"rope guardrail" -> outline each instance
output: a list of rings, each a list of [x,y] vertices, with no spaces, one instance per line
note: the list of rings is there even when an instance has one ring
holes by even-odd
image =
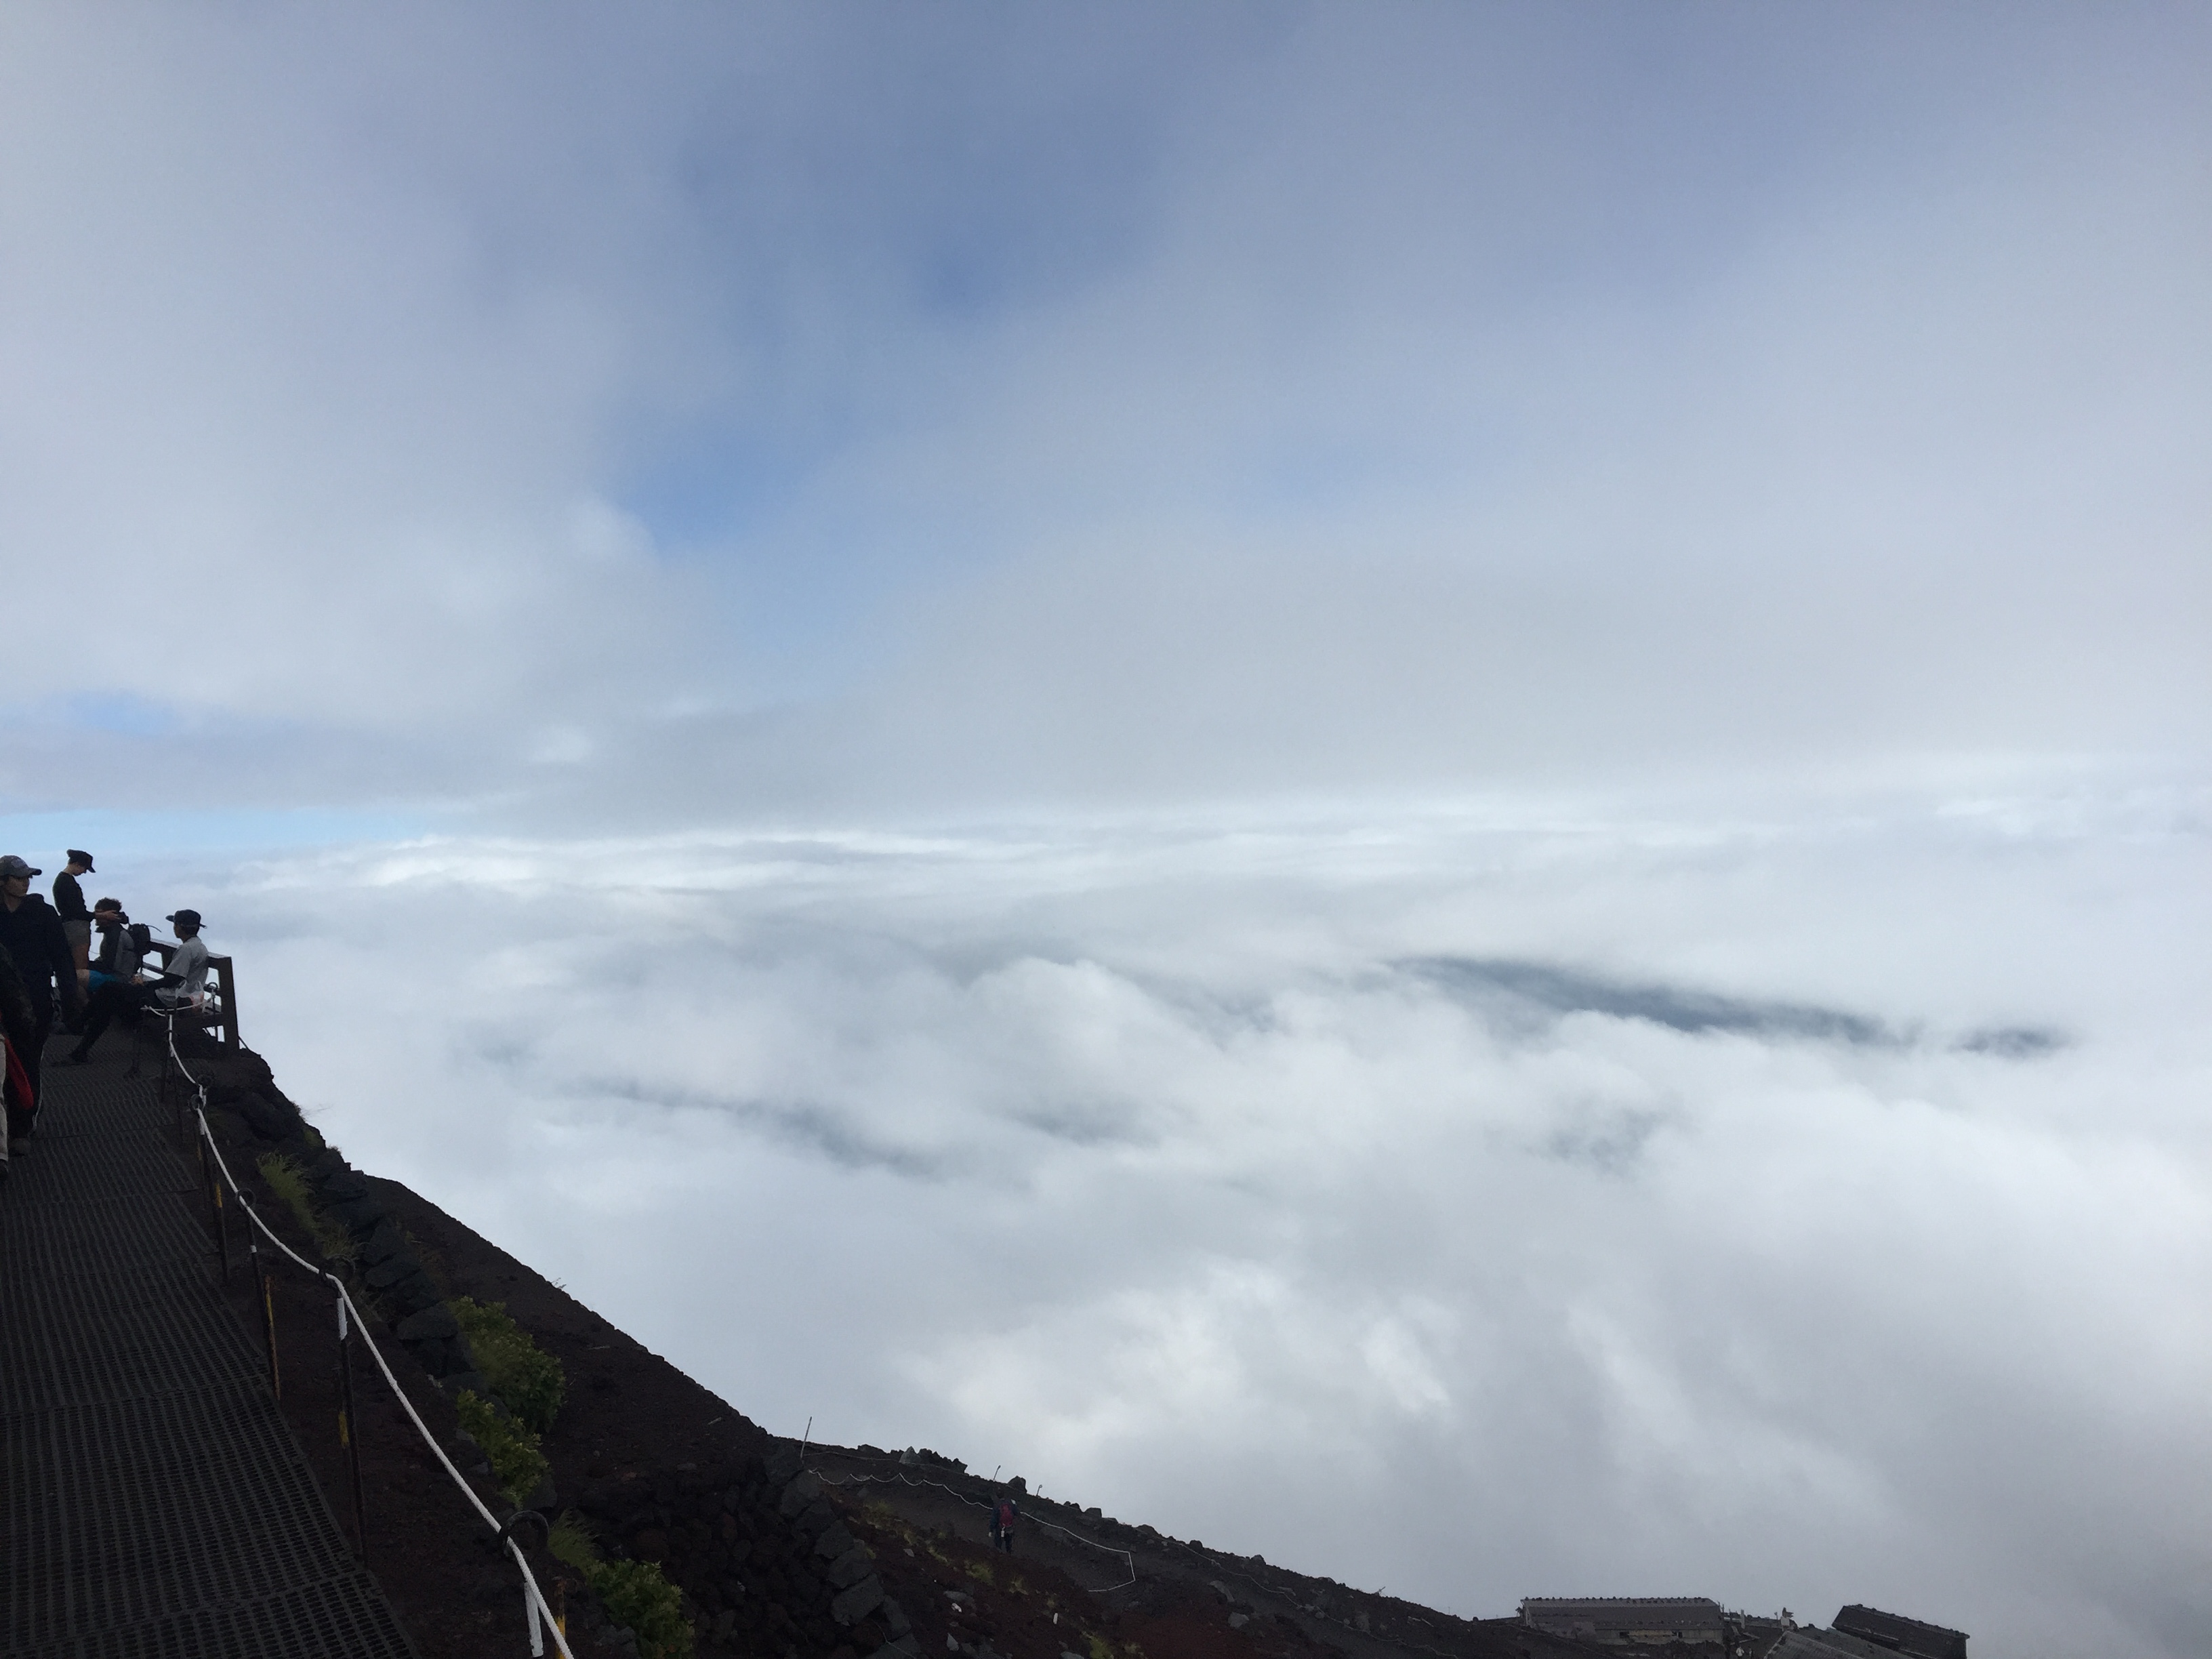
[[[901,1484],[913,1487],[930,1486],[944,1492],[969,1506],[991,1510],[994,1505],[975,1499],[942,1482],[915,1479],[902,1474],[889,1476],[849,1474],[841,1479],[825,1475],[817,1468],[812,1471],[823,1484],[841,1486],[859,1484]],[[1135,1584],[1137,1578],[1132,1553],[1097,1542],[1057,1523],[1034,1516],[1024,1517],[1032,1525],[1047,1528],[1103,1553],[1121,1557],[1130,1576],[1124,1582],[1089,1590],[1091,1594],[1106,1594]]]
[[[522,1510],[502,1524],[470,1486],[426,1425],[381,1353],[343,1282],[335,1274],[301,1258],[260,1219],[249,1194],[230,1172],[208,1123],[208,1087],[191,1073],[175,1043],[175,1018],[185,1008],[153,1010],[163,1015],[167,1051],[162,1078],[165,1092],[172,1063],[198,1098],[191,1107],[199,1158],[209,1188],[226,1283],[229,1276],[230,1256],[222,1194],[227,1185],[252,1224],[246,1237],[263,1309],[272,1391],[280,1389],[274,1324],[273,1298],[257,1233],[299,1268],[334,1289],[343,1403],[338,1430],[349,1459],[357,1551],[366,1563],[367,1546],[359,1458],[359,1437],[349,1357],[349,1322],[424,1443],[514,1562],[522,1577],[526,1620],[532,1659],[544,1659],[545,1632],[550,1630],[562,1659],[575,1659],[558,1618],[543,1595],[525,1554],[512,1534],[516,1522],[536,1513]],[[188,1127],[180,1109],[179,1129]]]

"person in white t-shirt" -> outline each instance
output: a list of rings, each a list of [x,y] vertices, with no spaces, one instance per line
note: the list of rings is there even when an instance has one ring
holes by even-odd
[[[203,920],[197,911],[185,908],[166,918],[181,943],[170,957],[155,994],[161,1005],[169,1007],[196,1006],[204,1000],[210,952],[199,936]]]

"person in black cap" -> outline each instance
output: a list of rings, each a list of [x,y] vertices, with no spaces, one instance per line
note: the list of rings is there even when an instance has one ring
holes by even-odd
[[[9,1136],[12,1151],[22,1152],[27,1146],[39,1094],[41,1052],[54,1022],[57,989],[62,1010],[74,1019],[82,1003],[74,957],[58,918],[41,896],[29,893],[30,880],[40,872],[17,855],[0,856],[0,947],[7,950],[23,980],[36,1023],[33,1039],[17,1056],[27,1075],[31,1097],[30,1110],[20,1115],[11,1103],[9,1115]]]
[[[181,944],[169,958],[156,994],[161,1002],[171,1007],[198,1003],[204,996],[210,956],[206,945],[199,937],[203,921],[197,911],[185,908],[167,917]]]
[[[90,959],[91,920],[78,878],[94,870],[93,854],[80,849],[68,849],[66,865],[52,884],[54,908],[75,954],[81,988],[88,988]]]
[[[66,1057],[71,1064],[88,1064],[92,1049],[112,1022],[119,1018],[127,1024],[135,1024],[140,1012],[155,1000],[155,988],[142,982],[142,942],[147,939],[146,928],[131,924],[118,900],[105,896],[94,906],[93,917],[103,943],[90,976],[89,1000],[79,1040]]]

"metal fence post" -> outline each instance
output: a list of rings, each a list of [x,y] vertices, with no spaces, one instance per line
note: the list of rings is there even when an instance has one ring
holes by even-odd
[[[227,1285],[230,1279],[230,1258],[228,1245],[228,1232],[220,1175],[211,1164],[206,1164],[210,1200],[221,1257],[223,1279]]]
[[[281,1401],[282,1389],[278,1352],[273,1309],[273,1277],[264,1255],[259,1250],[252,1207],[241,1193],[240,1200],[247,1206],[249,1254],[264,1316],[264,1328],[269,1376],[273,1396]]]
[[[337,1326],[337,1363],[341,1395],[341,1407],[338,1421],[340,1436],[348,1460],[357,1557],[366,1565],[367,1557],[363,1493],[359,1456],[359,1425],[348,1341],[347,1302],[342,1287],[338,1287],[336,1305]]]

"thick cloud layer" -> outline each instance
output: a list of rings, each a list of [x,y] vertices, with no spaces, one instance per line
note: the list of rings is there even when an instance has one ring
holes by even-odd
[[[1774,814],[1741,827],[1527,800],[1370,819],[1035,824],[1024,834],[750,836],[579,843],[434,842],[143,878],[197,894],[248,970],[249,1035],[353,1157],[406,1177],[605,1309],[781,1431],[935,1446],[1192,1536],[1489,1615],[1535,1593],[1690,1593],[1820,1614],[1860,1599],[1966,1627],[1990,1655],[2182,1656],[2209,1613],[2196,1565],[2212,1345],[2195,1290],[2212,1264],[2212,1150],[2202,1116],[2207,827],[2202,793],[2161,786],[2125,799],[1898,802],[1850,827]]]

